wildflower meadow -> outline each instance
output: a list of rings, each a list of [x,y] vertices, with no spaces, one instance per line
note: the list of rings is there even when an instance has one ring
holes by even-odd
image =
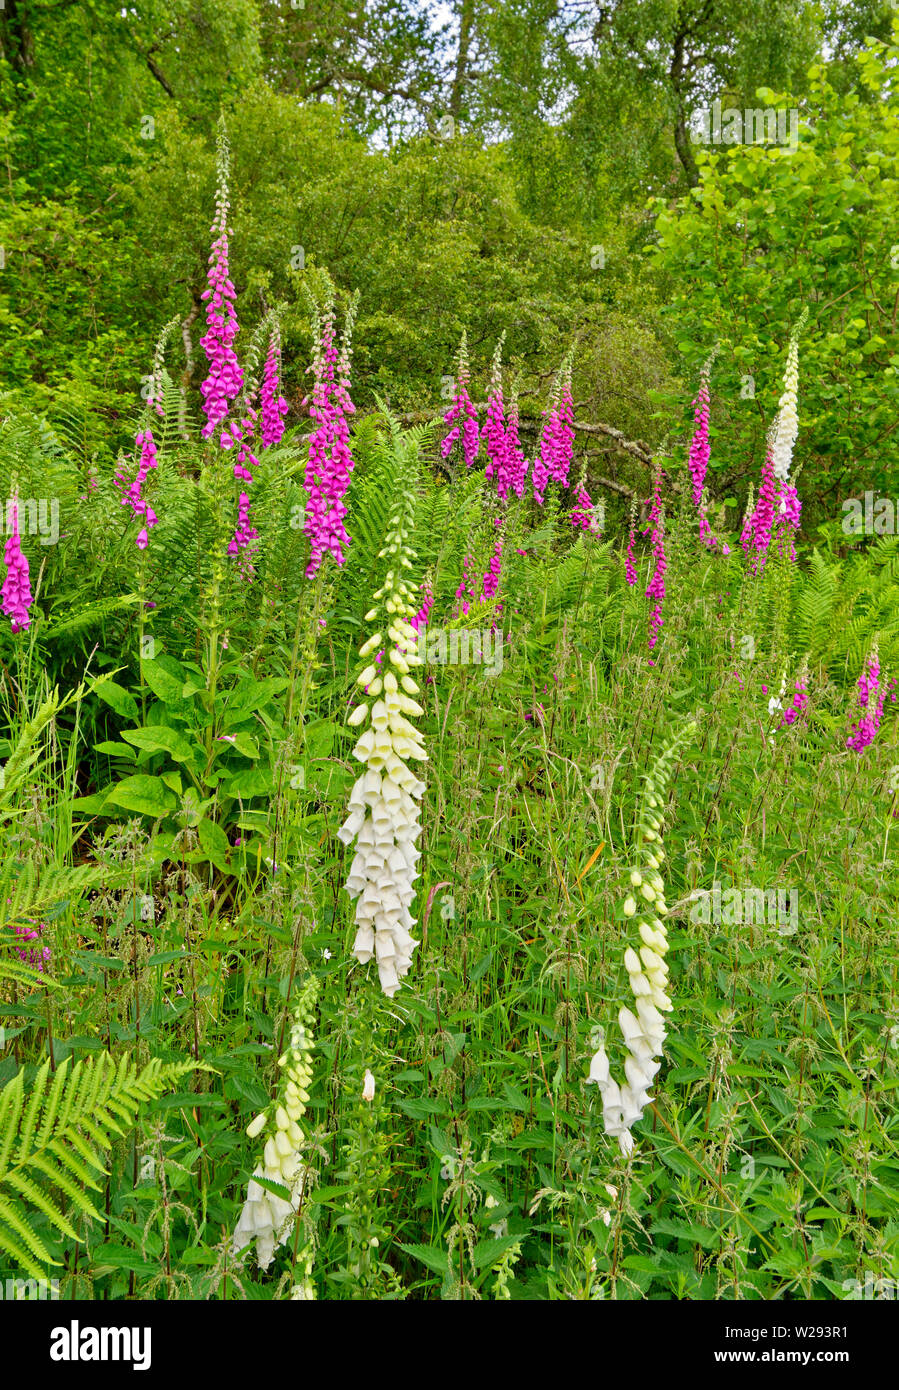
[[[827,1360],[854,1303],[894,1299],[899,1282],[899,719],[899,545],[888,501],[899,473],[899,16],[889,4],[767,6],[677,3],[596,6],[261,3],[21,5],[0,6],[0,123],[7,201],[0,215],[0,495],[4,527],[0,684],[0,1320],[8,1298],[70,1302],[49,1359],[79,1360],[77,1325],[117,1322],[125,1304],[365,1301],[528,1301],[764,1305],[769,1321],[828,1323],[836,1340],[782,1343]],[[591,1329],[615,1337],[617,1310],[593,1309]]]

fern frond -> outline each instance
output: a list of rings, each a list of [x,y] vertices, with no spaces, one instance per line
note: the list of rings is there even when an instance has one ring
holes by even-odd
[[[99,1189],[98,1175],[106,1172],[100,1151],[111,1147],[112,1139],[134,1124],[140,1104],[157,1098],[198,1066],[194,1063],[165,1063],[155,1058],[140,1071],[127,1054],[117,1065],[107,1053],[74,1063],[67,1058],[50,1080],[50,1062],[44,1062],[26,1088],[23,1069],[0,1092],[0,1248],[33,1277],[43,1277],[41,1263],[58,1264],[28,1220],[30,1212],[40,1212],[52,1228],[69,1239],[79,1238],[59,1195],[66,1199],[69,1213],[99,1219],[100,1215],[86,1191]]]

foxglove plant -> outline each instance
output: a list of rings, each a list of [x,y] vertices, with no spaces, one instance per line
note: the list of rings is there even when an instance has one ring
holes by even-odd
[[[751,560],[751,569],[759,574],[765,565],[771,541],[775,513],[776,485],[773,448],[775,429],[773,425],[768,434],[765,459],[760,482],[758,499],[751,519],[753,556]]]
[[[772,449],[774,476],[782,483],[786,483],[789,478],[793,450],[798,431],[798,341],[808,316],[807,306],[791,332],[784,378],[784,389],[779,402]]]
[[[636,585],[637,575],[634,552],[636,525],[636,500],[632,500],[630,511],[630,526],[625,561],[625,571],[626,581],[630,587]]]
[[[507,458],[510,485],[517,497],[522,498],[529,464],[520,443],[519,434],[519,417],[518,384],[516,380],[512,387],[507,426]]]
[[[499,497],[505,500],[513,483],[514,465],[511,455],[511,443],[505,415],[502,382],[502,349],[505,336],[504,331],[499,340],[493,357],[488,395],[486,422],[481,432],[487,450],[486,480],[495,479]]]
[[[666,1033],[664,1015],[674,1008],[669,992],[669,971],[665,958],[668,948],[664,886],[659,869],[666,856],[661,838],[663,802],[680,747],[696,731],[696,720],[689,721],[673,740],[666,744],[647,777],[639,813],[634,855],[638,865],[630,871],[630,890],[622,905],[623,917],[636,925],[641,943],[638,950],[628,945],[624,959],[637,1012],[622,1006],[617,1018],[628,1055],[624,1062],[624,1082],[617,1082],[612,1076],[604,1039],[591,1061],[588,1080],[600,1086],[605,1133],[618,1138],[621,1151],[627,1158],[635,1147],[632,1129],[650,1100],[649,1089],[660,1067]]]
[[[431,581],[426,579],[420,588],[421,602],[419,609],[410,620],[410,624],[419,635],[427,626],[429,616],[434,604],[434,593]]]
[[[338,565],[345,563],[344,549],[352,540],[342,524],[348,510],[343,500],[354,464],[349,445],[349,416],[356,412],[349,394],[353,325],[358,304],[358,292],[350,299],[339,351],[336,340],[333,284],[328,283],[323,313],[313,302],[313,328],[316,351],[310,370],[315,374],[312,394],[304,401],[316,423],[309,440],[309,450],[305,476],[307,495],[305,531],[310,545],[310,556],[305,575],[311,579],[317,572],[329,551]]]
[[[872,743],[880,727],[886,694],[889,688],[891,701],[895,702],[895,682],[891,681],[888,686],[882,683],[878,646],[875,642],[867,658],[858,682],[859,691],[858,704],[859,713],[852,724],[852,730],[846,741],[847,747],[859,753]]]
[[[49,966],[51,958],[51,951],[49,946],[32,946],[24,945],[16,945],[16,952],[23,963],[40,973],[44,972],[45,966]],[[30,926],[27,922],[16,923],[14,929],[15,935],[18,941],[24,943],[36,941],[40,941],[41,935],[46,928],[46,922],[36,924],[29,918]]]
[[[571,392],[571,353],[564,360],[555,378],[549,403],[544,413],[544,422],[532,471],[532,487],[535,500],[542,506],[545,501],[545,488],[550,477],[567,488],[573,455],[573,408]]]
[[[253,450],[259,412],[254,406],[259,390],[258,370],[263,340],[269,334],[269,351],[263,374],[262,398],[263,412],[262,434],[264,446],[267,435],[269,443],[277,442],[271,433],[274,425],[283,433],[278,406],[280,398],[276,399],[277,373],[272,377],[270,364],[274,363],[273,346],[277,344],[278,323],[276,313],[271,313],[264,318],[253,335],[245,365],[243,390],[235,408],[235,420],[225,423],[220,436],[221,449],[236,449],[233,472],[236,479],[249,485],[254,481],[254,471],[260,464]],[[247,582],[252,579],[254,545],[259,534],[249,524],[250,497],[242,490],[238,500],[238,518],[236,527],[228,547],[228,555],[240,557],[239,568]],[[268,383],[264,377],[269,372]]]
[[[650,614],[648,644],[650,651],[655,647],[663,624],[662,607],[666,592],[664,577],[667,570],[667,560],[664,547],[665,531],[664,511],[660,499],[662,472],[661,467],[656,467],[651,505],[646,531],[651,528],[651,546],[654,559],[654,567],[645,595],[654,601],[654,606]]]
[[[277,318],[274,318],[271,325],[268,351],[263,372],[261,391],[261,440],[263,448],[267,448],[280,442],[284,432],[284,418],[288,410],[288,403],[280,393],[281,355],[280,330]]]
[[[457,357],[458,364],[454,398],[443,418],[444,424],[450,428],[439,446],[443,460],[449,460],[456,444],[460,442],[466,469],[471,468],[478,454],[479,440],[477,413],[468,391],[470,376],[467,352],[467,332],[463,330]]]
[[[795,680],[793,697],[791,703],[783,712],[782,718],[778,728],[782,729],[791,726],[804,716],[808,705],[808,673],[807,662],[803,661]]]
[[[208,284],[201,298],[207,302],[206,314],[207,332],[200,341],[209,362],[209,375],[200,385],[206,422],[201,431],[203,438],[209,439],[228,414],[230,402],[236,398],[243,385],[243,374],[233,345],[239,329],[234,303],[236,295],[229,268],[229,192],[230,152],[224,118],[220,118],[217,135],[217,176],[216,215],[211,229],[214,239],[209,259]]]
[[[798,431],[798,341],[808,315],[806,308],[793,329],[790,338],[782,393],[775,418],[769,431],[758,500],[753,517],[753,545],[755,552],[752,563],[753,571],[760,573],[766,562],[776,516],[783,515],[795,531],[798,527],[801,508],[795,487],[789,481],[793,449]],[[790,539],[792,557],[796,556]]]
[[[463,557],[462,576],[459,585],[455,593],[456,605],[453,617],[467,616],[470,608],[469,598],[472,602],[475,598],[475,590],[470,571],[474,565],[474,556],[467,552]]]
[[[142,519],[144,523],[134,542],[140,550],[146,549],[149,539],[148,528],[157,524],[158,519],[154,511],[142,494],[142,488],[150,472],[158,467],[157,448],[150,424],[152,414],[164,419],[164,358],[167,341],[179,324],[179,318],[173,318],[163,329],[155,348],[153,366],[148,385],[146,406],[140,428],[135,437],[135,447],[139,452],[138,467],[134,480],[126,487],[127,478],[123,465],[118,467],[113,480],[115,486],[122,490],[121,505],[129,507],[134,515]]]
[[[503,542],[501,535],[496,541],[494,551],[482,580],[481,600],[486,600],[494,597],[498,590],[502,564]]]
[[[11,618],[11,630],[14,635],[28,628],[31,620],[28,609],[32,601],[28,560],[21,548],[18,518],[18,493],[14,492],[12,507],[12,530],[5,544],[4,555],[6,573],[1,591],[3,612]]]
[[[580,528],[593,534],[598,534],[601,529],[600,518],[594,512],[595,505],[591,499],[586,486],[586,467],[582,469],[576,492],[575,505],[570,514],[570,523],[576,528]]]
[[[309,1180],[309,1171],[303,1157],[306,1139],[300,1124],[309,1100],[309,1087],[312,1077],[313,1029],[319,982],[312,976],[303,989],[294,1010],[287,1048],[278,1061],[282,1076],[277,1100],[269,1109],[257,1115],[246,1130],[250,1138],[255,1139],[264,1133],[266,1137],[262,1156],[248,1185],[248,1194],[233,1236],[233,1250],[238,1253],[255,1240],[257,1262],[261,1268],[267,1269],[277,1248],[288,1241]],[[289,1196],[283,1197],[258,1182],[259,1177],[286,1190]]]
[[[423,709],[412,697],[420,692],[409,671],[423,664],[417,652],[417,633],[409,619],[415,615],[414,594],[401,577],[415,555],[406,541],[412,527],[415,499],[409,471],[405,470],[381,555],[388,557],[390,568],[366,620],[375,621],[382,609],[390,646],[382,675],[374,664],[367,666],[356,679],[374,703],[360,703],[348,718],[353,729],[371,720],[352,752],[365,768],[350,792],[348,817],[337,834],[346,846],[356,841],[356,852],[344,887],[356,904],[356,935],[352,952],[362,965],[376,958],[381,989],[392,998],[411,965],[412,952],[418,943],[409,933],[415,922],[411,914],[421,853],[415,842],[421,834],[419,802],[426,788],[407,762],[427,760],[418,730],[407,716],[421,716]],[[360,647],[360,658],[368,658],[384,644],[384,634],[379,628]]]
[[[692,498],[698,512],[701,542],[711,549],[718,547],[718,542],[709,525],[706,508],[705,483],[710,455],[709,428],[709,381],[711,369],[717,352],[717,345],[703,366],[700,373],[700,383],[694,404],[694,432],[691,442],[688,460],[692,483]],[[729,549],[725,542],[722,546],[722,554],[727,554]]]
[[[740,540],[740,545],[748,559],[749,549],[753,542],[754,532],[754,487],[750,482],[748,491],[746,507],[744,512]]]

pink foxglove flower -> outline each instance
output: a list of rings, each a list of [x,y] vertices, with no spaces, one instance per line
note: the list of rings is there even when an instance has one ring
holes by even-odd
[[[706,507],[705,482],[710,457],[709,420],[710,397],[709,392],[709,379],[712,365],[717,352],[717,346],[701,369],[700,383],[694,404],[694,432],[691,442],[688,460],[692,483],[692,497],[698,513],[701,542],[712,550],[720,545],[709,525]],[[721,544],[721,554],[729,554],[729,548],[725,542]]]
[[[597,515],[595,505],[591,499],[583,479],[577,490],[575,501],[575,505],[570,514],[570,523],[576,528],[580,528],[594,535],[599,534],[601,530],[601,515]]]
[[[35,946],[17,945],[15,949],[17,954],[24,964],[41,973],[44,972],[45,965],[49,965],[51,958],[51,949],[47,946]],[[32,919],[28,919],[29,925],[24,922],[16,923],[14,929],[16,938],[23,943],[39,941],[42,934],[47,924],[43,922],[35,925]]]
[[[748,492],[746,508],[744,513],[740,540],[740,544],[748,558],[749,550],[753,542],[754,530],[754,485],[750,483]]]
[[[774,473],[773,436],[773,428],[769,433],[758,498],[752,517],[752,545],[755,553],[752,559],[752,569],[758,574],[764,568],[771,541],[775,507],[776,491],[776,481]]]
[[[634,552],[636,524],[636,499],[631,503],[630,514],[630,526],[625,561],[625,571],[626,581],[630,587],[636,585],[637,575]]]
[[[457,603],[453,617],[467,616],[470,606],[469,599],[475,601],[475,590],[470,571],[474,564],[474,555],[466,554],[463,558],[461,581],[456,591],[455,596]]]
[[[28,561],[21,548],[18,519],[18,495],[15,494],[12,507],[12,531],[5,544],[4,557],[7,570],[2,587],[2,600],[3,612],[11,618],[11,630],[15,634],[28,628],[31,620],[28,609],[32,601]]]
[[[542,506],[545,500],[545,488],[550,477],[567,488],[573,455],[573,406],[571,392],[571,355],[564,360],[556,377],[548,406],[544,413],[544,422],[532,471],[532,487],[535,500]]]
[[[886,694],[889,689],[891,702],[895,702],[895,680],[886,685],[882,682],[878,649],[875,643],[868,657],[858,682],[859,690],[858,706],[859,712],[852,725],[852,731],[846,742],[848,747],[860,753],[872,743],[880,727]]]
[[[236,293],[229,271],[229,202],[228,185],[230,153],[224,121],[220,118],[217,143],[218,148],[216,214],[212,227],[214,238],[209,258],[208,285],[201,298],[207,302],[206,314],[207,332],[200,341],[209,362],[209,374],[200,387],[206,420],[201,432],[204,439],[210,439],[218,425],[226,419],[230,404],[238,395],[243,385],[243,376],[233,344],[239,330],[234,304]]]
[[[265,363],[261,391],[261,433],[262,447],[267,448],[281,441],[284,430],[284,418],[288,410],[288,403],[280,393],[281,351],[279,326],[276,317],[271,328],[268,352]]]
[[[808,705],[808,679],[806,667],[804,663],[796,678],[792,702],[784,711],[779,727],[781,729],[791,726],[804,716]]]
[[[502,382],[502,349],[505,333],[503,333],[497,345],[492,363],[490,384],[488,390],[487,417],[481,436],[485,443],[488,459],[484,475],[488,481],[495,478],[499,498],[505,499],[514,483],[516,470],[511,451],[512,445],[506,421]]]
[[[149,528],[157,524],[158,519],[154,511],[141,493],[150,471],[158,467],[156,442],[149,424],[150,411],[154,411],[158,417],[164,418],[163,394],[164,388],[164,356],[166,343],[180,322],[175,317],[164,328],[157,342],[147,395],[147,408],[144,414],[144,423],[135,436],[135,446],[139,453],[138,469],[133,481],[126,488],[127,476],[123,466],[118,467],[113,480],[115,486],[122,490],[121,505],[129,507],[135,516],[144,520],[144,525],[136,538],[136,546],[143,551],[148,545]]]
[[[519,411],[517,383],[513,384],[507,424],[507,460],[511,488],[519,498],[523,495],[526,476],[529,464],[520,443],[519,434]]]
[[[340,566],[345,562],[345,550],[351,539],[343,524],[348,509],[343,499],[348,487],[354,463],[349,444],[349,417],[356,412],[349,393],[350,382],[352,329],[358,302],[358,294],[354,294],[348,306],[340,349],[336,341],[333,285],[329,284],[323,314],[315,305],[313,317],[316,354],[310,370],[315,374],[311,398],[306,398],[315,426],[310,437],[305,479],[307,494],[305,531],[310,545],[310,556],[305,575],[311,578],[317,573],[327,552]]]
[[[228,546],[228,554],[234,556],[247,552],[243,558],[244,568],[243,572],[245,578],[249,579],[252,574],[252,557],[257,547],[252,543],[259,539],[256,530],[250,526],[249,518],[250,500],[247,492],[241,492],[238,504],[238,521],[234,535]]]
[[[651,529],[651,546],[654,559],[654,568],[645,595],[654,601],[654,606],[650,614],[648,647],[651,651],[656,645],[664,620],[662,616],[662,604],[666,595],[664,576],[667,570],[667,561],[664,545],[664,513],[660,499],[660,491],[662,476],[662,468],[657,468],[655,476],[651,507],[646,530]]]
[[[486,599],[492,598],[496,595],[499,585],[502,560],[503,542],[501,536],[496,542],[493,554],[490,560],[488,569],[483,576],[481,598]]]
[[[410,625],[419,635],[427,626],[430,613],[434,603],[434,594],[432,585],[429,580],[425,580],[421,587],[422,602],[418,610],[410,620]]]
[[[466,468],[470,469],[476,460],[479,446],[479,433],[476,410],[468,391],[470,376],[467,352],[467,333],[463,330],[457,357],[458,364],[454,398],[443,418],[444,424],[450,427],[440,446],[441,457],[449,461],[456,445],[460,442]]]

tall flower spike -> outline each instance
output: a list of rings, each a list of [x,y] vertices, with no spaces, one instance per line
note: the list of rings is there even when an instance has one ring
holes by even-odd
[[[151,413],[164,419],[164,358],[167,341],[181,322],[176,316],[163,329],[155,348],[153,366],[146,394],[147,402],[140,427],[135,437],[135,446],[139,453],[138,467],[134,480],[125,488],[127,478],[123,464],[118,468],[113,479],[115,486],[123,490],[120,505],[130,507],[134,515],[144,523],[134,542],[142,550],[148,546],[148,528],[157,524],[158,519],[153,509],[142,495],[142,489],[150,471],[157,468],[157,448],[150,424]]]
[[[230,403],[238,396],[243,384],[243,376],[233,344],[239,329],[234,303],[236,295],[229,268],[229,240],[228,217],[230,208],[228,185],[230,166],[230,151],[225,123],[222,116],[219,121],[217,135],[217,177],[216,214],[211,230],[214,236],[209,260],[208,285],[201,298],[208,301],[206,312],[207,332],[200,341],[209,362],[209,375],[200,385],[206,422],[201,431],[203,438],[210,439],[218,425],[226,419]]]
[[[276,317],[271,324],[268,352],[264,368],[261,392],[261,433],[262,447],[267,448],[280,442],[284,432],[284,417],[288,410],[288,403],[280,393],[281,354],[280,331],[278,321]]]
[[[470,376],[467,352],[467,332],[463,330],[458,351],[456,387],[453,401],[443,418],[444,424],[450,427],[440,446],[441,457],[448,461],[455,446],[461,439],[462,452],[466,468],[470,470],[478,454],[479,434],[476,410],[468,391]]]
[[[248,1185],[248,1194],[233,1236],[233,1250],[238,1253],[255,1240],[257,1262],[262,1269],[268,1268],[276,1249],[291,1239],[295,1214],[300,1209],[309,1175],[303,1156],[305,1136],[300,1124],[309,1100],[309,1088],[312,1077],[313,1028],[319,983],[313,976],[304,987],[295,1006],[287,1048],[277,1063],[282,1072],[277,1100],[264,1112],[256,1116],[246,1131],[253,1140],[265,1133],[264,1152]],[[258,1183],[259,1177],[285,1188],[289,1196],[283,1197]]]
[[[637,578],[634,550],[636,526],[636,511],[637,505],[635,498],[630,505],[630,526],[625,561],[625,570],[626,580],[629,586],[636,586]]]
[[[794,693],[791,704],[783,713],[778,729],[782,729],[791,726],[804,716],[808,705],[808,663],[804,658],[796,675],[794,687]]]
[[[481,435],[485,443],[488,459],[485,472],[486,480],[495,479],[499,497],[505,500],[514,481],[515,463],[511,456],[511,442],[506,422],[502,383],[502,350],[505,337],[504,331],[497,344],[492,363],[490,383],[488,390],[487,417]]]
[[[532,471],[532,487],[535,500],[542,506],[545,501],[545,490],[548,480],[552,478],[564,486],[568,486],[570,469],[573,458],[573,405],[571,391],[572,369],[572,353],[568,353],[555,378],[549,402],[544,414],[544,422]]]
[[[705,491],[705,483],[710,455],[709,426],[710,397],[709,392],[709,377],[718,349],[717,344],[700,371],[700,383],[694,404],[694,433],[691,442],[688,460],[692,483],[692,497],[698,513],[701,542],[712,550],[720,545],[709,525],[707,514],[707,499]],[[721,554],[729,554],[729,546],[724,541],[721,545]]]
[[[311,435],[305,477],[307,496],[305,531],[310,545],[310,556],[306,571],[308,579],[317,573],[328,552],[340,566],[345,562],[345,548],[352,541],[343,524],[348,509],[343,499],[349,484],[354,462],[349,445],[349,418],[356,411],[349,394],[353,325],[358,304],[358,291],[352,296],[346,313],[342,343],[338,350],[335,331],[334,288],[329,280],[323,312],[313,303],[313,326],[316,355],[309,370],[315,374],[312,394],[303,401],[316,423]]]
[[[586,486],[586,465],[584,464],[581,470],[576,492],[575,503],[569,518],[572,525],[576,528],[580,528],[593,534],[599,534],[601,530],[602,506],[598,516],[594,511],[594,505]]]
[[[667,570],[667,561],[664,545],[665,534],[664,513],[660,498],[662,470],[659,464],[655,471],[650,511],[646,530],[651,529],[651,543],[654,560],[654,569],[646,590],[646,596],[655,602],[650,615],[648,644],[650,651],[655,647],[663,624],[662,607],[666,592],[664,577]]]
[[[754,487],[750,482],[748,492],[746,506],[743,517],[740,544],[747,556],[753,540],[754,514]]]
[[[754,573],[760,573],[765,565],[771,541],[774,518],[777,483],[774,472],[774,455],[773,450],[775,427],[773,424],[768,433],[765,460],[763,465],[758,498],[751,520],[752,528],[752,545],[755,553],[750,563]]]
[[[690,720],[670,743],[666,744],[648,775],[641,803],[634,853],[639,866],[630,871],[630,890],[623,904],[624,918],[635,923],[641,943],[637,951],[627,946],[624,958],[637,1011],[622,1006],[617,1019],[628,1054],[624,1063],[625,1082],[620,1083],[612,1078],[604,1041],[592,1058],[588,1080],[600,1086],[605,1132],[618,1138],[622,1153],[627,1157],[635,1147],[631,1130],[650,1100],[648,1090],[660,1066],[666,1032],[663,1015],[674,1009],[669,992],[664,887],[659,868],[665,857],[661,839],[662,805],[680,746],[696,731],[696,720]]]
[[[775,424],[772,452],[773,475],[784,484],[789,478],[793,449],[798,431],[798,340],[808,316],[808,308],[806,307],[793,329],[790,338],[784,380],[784,389],[780,399]]]
[[[28,628],[31,620],[28,609],[32,601],[28,561],[21,548],[18,518],[18,492],[12,499],[12,530],[5,544],[4,557],[7,570],[2,587],[2,611],[11,618],[11,631],[15,634]]]
[[[884,683],[880,666],[878,645],[875,641],[867,658],[859,680],[858,714],[852,725],[852,731],[846,741],[848,747],[859,753],[872,743],[880,727],[886,694],[889,689],[891,702],[895,702],[895,681]]]
[[[346,846],[356,841],[356,852],[344,887],[356,904],[356,935],[352,952],[363,965],[375,957],[382,989],[391,998],[409,969],[416,944],[409,931],[416,923],[411,914],[421,853],[415,844],[421,833],[419,802],[426,787],[409,765],[409,760],[424,762],[427,756],[418,731],[410,719],[424,713],[413,697],[420,692],[409,671],[424,664],[418,649],[419,635],[409,619],[416,615],[414,592],[401,577],[415,555],[406,542],[414,518],[415,496],[408,469],[397,487],[397,498],[381,556],[388,556],[390,568],[367,619],[374,621],[383,608],[381,623],[359,650],[365,661],[384,646],[388,648],[382,676],[373,662],[357,676],[357,683],[375,702],[359,704],[348,719],[353,729],[368,721],[352,752],[365,768],[351,790],[348,816],[337,835]]]
[[[529,463],[520,444],[519,433],[519,417],[518,384],[517,378],[512,387],[507,426],[507,456],[510,484],[517,497],[522,497]]]

